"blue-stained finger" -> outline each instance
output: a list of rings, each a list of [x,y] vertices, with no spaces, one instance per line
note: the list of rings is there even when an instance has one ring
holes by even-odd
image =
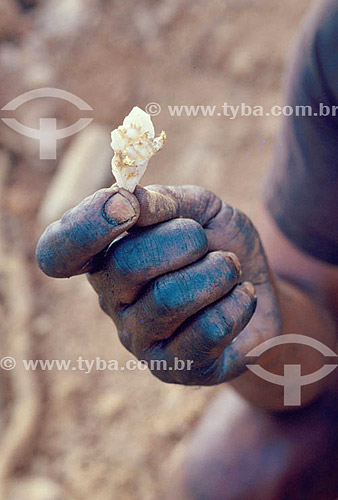
[[[175,219],[148,228],[135,228],[126,236],[112,244],[105,255],[103,267],[100,273],[95,273],[88,276],[91,283],[98,293],[102,292],[101,305],[105,311],[110,303],[116,305],[116,300],[123,304],[130,304],[135,300],[142,287],[155,277],[171,272],[197,261],[208,252],[208,246],[206,236],[202,227],[196,222],[190,219]]]
[[[203,375],[204,383],[207,383],[208,373],[210,374],[210,384],[218,383],[222,380],[215,380],[215,376],[226,377],[227,363],[223,363],[226,349],[231,343],[244,329],[254,314],[256,306],[256,299],[253,284],[246,282],[236,286],[227,296],[222,298],[205,309],[180,328],[176,336],[167,344],[165,351],[173,353],[181,352],[189,359],[194,360],[194,368]]]
[[[58,221],[50,225],[42,235],[37,246],[36,257],[39,265],[43,272],[49,276],[59,278],[63,278],[87,272],[92,268],[96,255],[103,250],[118,236],[124,232],[136,222],[139,215],[139,205],[137,199],[129,192],[116,186],[101,190],[84,200],[74,208],[70,210]]]
[[[240,272],[238,262],[235,256],[226,252],[220,251],[210,253],[196,263],[174,272],[162,276],[150,282],[141,297],[131,306],[123,311],[121,329],[123,337],[122,342],[137,355],[143,350],[148,350],[156,342],[170,337],[182,323],[202,309],[224,296],[234,287],[238,280]]]

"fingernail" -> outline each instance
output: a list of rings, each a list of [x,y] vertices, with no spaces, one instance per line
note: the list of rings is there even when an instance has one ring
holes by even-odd
[[[225,253],[234,263],[239,273],[241,273],[241,267],[240,262],[238,258],[234,253],[230,252],[225,252]]]
[[[125,223],[131,219],[135,216],[135,211],[128,199],[119,193],[115,193],[107,200],[103,206],[102,212],[103,216],[109,223],[113,225],[117,225]]]
[[[246,281],[247,282],[243,282],[244,287],[245,286],[249,293],[255,297],[256,296],[255,289],[254,285],[250,282]]]

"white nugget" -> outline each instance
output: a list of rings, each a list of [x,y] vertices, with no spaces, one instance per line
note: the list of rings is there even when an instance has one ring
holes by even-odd
[[[154,126],[149,115],[138,107],[134,107],[129,114],[123,121],[123,125],[112,131],[111,136],[111,146],[114,151],[114,156],[112,160],[112,171],[119,186],[133,192],[136,186],[139,182],[147,167],[149,159],[165,145],[166,135],[163,130],[159,136],[155,138]]]

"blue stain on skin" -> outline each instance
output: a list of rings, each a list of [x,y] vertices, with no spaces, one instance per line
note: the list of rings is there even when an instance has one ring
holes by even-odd
[[[159,271],[167,269],[167,263],[171,261],[173,257],[174,251],[176,251],[175,259],[179,262],[181,267],[185,261],[180,261],[183,257],[188,260],[188,255],[196,259],[203,253],[207,251],[207,239],[204,231],[200,225],[193,220],[176,219],[159,225],[155,228],[135,228],[123,239],[113,244],[111,248],[111,254],[114,260],[114,265],[121,274],[129,274],[131,270],[135,272],[159,268]]]

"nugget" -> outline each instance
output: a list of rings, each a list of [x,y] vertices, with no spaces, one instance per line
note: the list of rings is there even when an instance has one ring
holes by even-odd
[[[134,107],[124,120],[122,125],[111,132],[111,146],[114,151],[114,156],[112,160],[112,171],[119,186],[126,189],[132,193],[143,175],[148,165],[149,159],[164,146],[166,139],[166,135],[164,131],[156,138],[154,128],[150,115],[138,107]]]

